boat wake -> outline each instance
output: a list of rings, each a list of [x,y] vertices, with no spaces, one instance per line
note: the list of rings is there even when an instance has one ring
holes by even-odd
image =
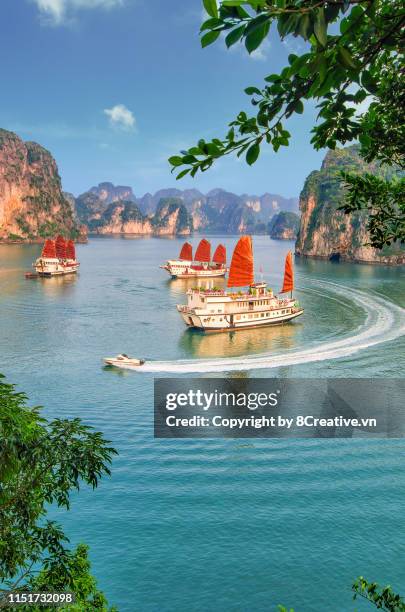
[[[267,352],[252,356],[206,359],[166,361],[148,361],[140,368],[128,368],[138,372],[169,373],[203,373],[233,371],[243,371],[259,369],[266,369],[334,359],[350,356],[360,351],[384,342],[391,341],[405,334],[405,310],[391,302],[377,295],[368,293],[325,281],[317,281],[317,288],[322,287],[326,290],[346,299],[350,297],[351,301],[364,310],[366,316],[364,322],[349,336],[342,339],[317,344],[308,348],[277,354]]]

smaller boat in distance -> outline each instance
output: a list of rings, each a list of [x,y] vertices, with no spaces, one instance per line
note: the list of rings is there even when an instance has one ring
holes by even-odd
[[[205,331],[229,331],[271,325],[282,324],[303,314],[303,310],[296,299],[291,295],[294,288],[292,255],[290,251],[286,257],[283,286],[280,293],[290,293],[290,297],[283,298],[275,295],[265,282],[255,282],[252,243],[250,236],[241,236],[233,253],[227,286],[231,288],[246,288],[242,290],[229,292],[223,290],[194,288],[187,291],[187,305],[177,305],[177,309],[187,327]]]
[[[211,261],[211,245],[206,239],[202,239],[199,244],[195,253],[194,260],[192,253],[192,245],[187,242],[183,245],[178,260],[169,260],[161,267],[167,271],[173,278],[180,278],[184,279],[191,278],[203,278],[224,277],[227,271],[226,264],[226,249],[224,245],[220,244],[216,249],[213,257]]]
[[[141,359],[132,358],[125,354],[120,354],[115,357],[110,357],[102,359],[106,365],[109,366],[121,367],[129,365],[130,366],[134,366],[138,367],[143,365],[145,362],[145,360]]]
[[[37,259],[33,265],[38,276],[47,277],[76,273],[80,265],[76,258],[75,247],[73,240],[65,240],[60,234],[55,240],[46,239],[42,251],[41,256]],[[27,279],[32,277],[26,275]]]

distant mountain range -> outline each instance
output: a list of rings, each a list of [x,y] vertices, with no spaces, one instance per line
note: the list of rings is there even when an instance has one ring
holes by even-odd
[[[152,220],[162,206],[169,203],[172,207],[177,206],[184,221],[183,234],[186,226],[191,231],[231,233],[241,233],[246,232],[267,233],[268,224],[272,217],[281,211],[290,212],[298,212],[298,198],[288,199],[276,194],[265,193],[261,196],[243,194],[239,195],[218,188],[204,194],[195,189],[181,190],[173,188],[160,190],[153,194],[149,193],[137,198],[129,186],[116,186],[108,182],[103,182],[77,197],[74,202],[78,220],[89,227],[90,231],[100,233],[110,233],[131,231],[129,227],[120,222],[121,211],[125,213],[123,203],[140,222],[142,217],[146,229],[148,222]],[[113,225],[111,225],[111,215],[112,207],[116,212]]]
[[[327,259],[398,265],[405,265],[405,253],[402,245],[397,243],[378,251],[368,246],[367,213],[362,210],[346,216],[339,208],[345,197],[345,191],[340,172],[346,170],[386,177],[397,171],[377,163],[366,163],[359,155],[359,147],[353,146],[327,152],[321,168],[308,176],[300,196],[300,219],[297,215],[297,199],[267,193],[261,196],[243,194],[237,195],[222,189],[215,189],[205,194],[197,190],[164,189],[154,193],[136,197],[131,187],[116,186],[108,182],[101,183],[78,197],[62,191],[61,181],[56,163],[50,152],[35,142],[25,142],[14,133],[0,128],[0,242],[39,242],[58,233],[83,241],[87,239],[87,231],[102,234],[186,235],[195,231],[207,233],[263,233],[279,239],[294,239],[299,229],[294,252],[304,257],[319,257]]]

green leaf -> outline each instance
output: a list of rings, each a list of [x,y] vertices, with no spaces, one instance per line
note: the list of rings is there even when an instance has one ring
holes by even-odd
[[[304,110],[304,106],[302,101],[301,100],[297,100],[294,105],[294,111],[299,114],[302,114]]]
[[[246,35],[245,42],[245,46],[249,53],[251,53],[257,49],[266,37],[269,31],[270,27],[270,21],[266,21],[254,29]]]
[[[242,25],[237,28],[234,29],[226,36],[225,41],[227,47],[229,48],[241,39],[245,30],[246,26]]]
[[[216,41],[220,34],[220,31],[210,31],[205,34],[201,39],[201,44],[202,48],[203,48],[211,44]]]
[[[324,8],[319,8],[316,13],[314,27],[314,33],[319,43],[324,47],[327,45],[327,26],[325,20]]]
[[[281,78],[279,74],[273,74],[266,76],[265,79],[266,82],[276,82],[281,80]]]
[[[223,24],[222,20],[215,18],[210,18],[203,23],[200,28],[200,32],[207,30],[210,30],[217,27],[222,25]]]
[[[308,14],[304,14],[303,16],[299,18],[298,29],[298,31],[301,36],[304,40],[308,40],[310,37],[312,33],[312,27],[310,18]]]
[[[205,153],[198,147],[193,147],[189,149],[189,153],[192,155],[202,155]]]
[[[171,156],[168,161],[171,165],[175,167],[179,166],[183,164],[183,158],[179,156]]]
[[[176,180],[180,180],[182,178],[187,174],[190,172],[190,168],[188,168],[182,171],[177,175]]]
[[[253,94],[261,95],[261,91],[256,87],[248,87],[244,90],[247,95],[255,95]]]
[[[338,50],[339,60],[344,67],[352,69],[357,69],[358,67],[358,63],[353,57],[349,50],[345,47],[339,45]]]
[[[260,146],[256,141],[248,150],[246,156],[246,160],[249,165],[253,165],[255,163],[259,156],[260,152]]]
[[[211,17],[217,18],[218,16],[218,9],[217,5],[216,0],[203,0],[203,4],[206,11]]]

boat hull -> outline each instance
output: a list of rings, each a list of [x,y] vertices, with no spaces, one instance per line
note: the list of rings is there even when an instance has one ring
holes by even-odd
[[[190,262],[171,260],[169,260],[165,265],[161,266],[174,279],[208,278],[223,277],[226,275],[227,269],[225,266],[214,266],[210,265],[204,266],[203,265],[199,266]]]
[[[218,332],[233,331],[245,329],[250,329],[259,327],[281,325],[290,321],[303,314],[304,310],[299,308],[293,312],[283,315],[271,316],[271,311],[260,313],[252,313],[253,316],[258,314],[257,318],[247,318],[244,320],[235,320],[234,315],[217,315],[209,317],[205,315],[199,315],[191,311],[184,309],[178,308],[184,322],[188,328],[206,332]]]
[[[63,261],[56,259],[43,258],[39,258],[33,266],[35,269],[37,275],[41,277],[46,277],[59,276],[77,273],[80,264],[76,261],[71,260]]]
[[[180,278],[178,279],[197,278],[207,278],[224,277],[226,273],[226,269],[221,269],[219,270],[205,270],[190,272],[183,272],[175,274],[173,272],[169,272],[173,279]]]

